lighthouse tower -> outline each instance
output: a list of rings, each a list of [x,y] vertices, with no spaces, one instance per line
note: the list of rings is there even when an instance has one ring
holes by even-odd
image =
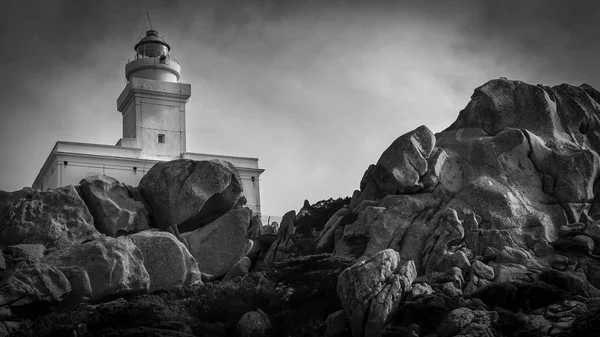
[[[143,38],[133,47],[136,53],[128,62],[125,67],[125,76],[128,82],[117,100],[117,110],[122,113],[123,136],[116,146],[140,148],[142,158],[161,160],[169,160],[179,158],[186,152],[185,116],[185,105],[191,94],[191,88],[190,84],[179,83],[180,75],[180,66],[177,60],[170,55],[170,45],[160,36],[156,30],[148,30]]]

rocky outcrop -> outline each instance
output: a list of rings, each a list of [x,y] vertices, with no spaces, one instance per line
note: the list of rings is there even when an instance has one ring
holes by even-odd
[[[188,232],[204,226],[225,214],[234,207],[242,196],[243,189],[241,179],[237,170],[231,163],[219,160],[201,161],[196,161],[184,159],[155,164],[141,180],[139,186],[140,191],[152,209],[152,226],[162,229],[177,225],[180,232]]]
[[[128,236],[128,237],[142,253],[143,257],[143,265],[150,278],[148,291],[180,289],[185,286],[189,286],[193,284],[201,283],[201,273],[195,260],[183,243],[170,233],[161,231],[145,231]]]
[[[201,271],[209,279],[219,278],[225,275],[240,259],[246,255],[251,247],[249,239],[246,236],[247,230],[251,220],[252,211],[248,208],[235,208],[206,226],[187,233],[182,234],[188,244],[189,250],[196,260]]]
[[[2,209],[0,216],[0,245],[6,246],[20,244],[42,244],[48,249],[62,249],[99,236],[93,224],[93,219],[86,206],[73,186],[67,186],[43,191],[34,191],[24,197],[9,204]]]
[[[80,182],[82,196],[88,208],[94,219],[94,223],[99,232],[114,237],[121,235],[138,232],[149,228],[149,215],[143,203],[130,197],[127,188],[121,184],[116,179],[103,175],[97,175],[82,179]]]
[[[349,321],[353,336],[380,336],[383,329],[397,311],[405,294],[410,288],[417,275],[414,263],[410,261],[401,261],[400,256],[397,252],[391,249],[387,249],[379,252],[371,257],[348,268],[341,273],[338,280],[337,292]]]
[[[66,276],[71,285],[73,298],[95,300],[109,295],[124,294],[148,291],[150,284],[150,277],[144,266],[144,255],[129,238],[123,236],[118,238],[104,237],[49,254],[43,259],[44,263],[57,268]]]

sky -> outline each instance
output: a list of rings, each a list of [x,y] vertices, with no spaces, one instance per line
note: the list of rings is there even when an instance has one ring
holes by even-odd
[[[600,75],[597,64],[600,55],[598,1],[503,1],[263,0],[129,1],[21,1],[4,2],[0,24],[0,190],[12,191],[31,185],[56,140],[114,145],[122,136],[122,116],[116,109],[116,100],[125,85],[124,63],[134,54],[133,46],[149,27],[145,12],[149,11],[153,26],[171,46],[171,54],[181,62],[181,82],[191,84],[192,95],[187,106],[187,151],[259,158],[259,166],[265,170],[260,179],[262,215],[280,216],[291,209],[299,210],[306,198],[312,203],[324,199],[351,196],[367,167],[399,136],[424,124],[437,133],[451,124],[466,105],[474,89],[489,80],[501,77],[548,85],[587,83],[600,89]]]

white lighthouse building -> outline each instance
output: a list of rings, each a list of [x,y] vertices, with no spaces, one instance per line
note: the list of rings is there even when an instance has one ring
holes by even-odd
[[[117,109],[122,115],[122,138],[113,146],[107,145],[57,141],[34,181],[32,187],[36,189],[45,189],[68,185],[74,185],[87,176],[105,174],[129,185],[137,186],[140,180],[155,163],[182,158],[197,160],[219,159],[231,162],[238,170],[242,179],[247,204],[256,214],[260,214],[260,174],[265,171],[259,168],[257,158],[240,157],[186,152],[186,143],[185,106],[191,95],[191,85],[179,82],[181,69],[178,61],[170,55],[170,45],[154,30],[148,30],[145,35],[134,47],[136,54],[126,65],[125,72],[127,83],[117,100]]]

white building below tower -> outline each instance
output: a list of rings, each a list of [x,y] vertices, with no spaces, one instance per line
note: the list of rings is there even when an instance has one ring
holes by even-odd
[[[257,158],[239,157],[186,152],[185,105],[191,95],[191,84],[179,83],[180,73],[180,66],[177,60],[170,56],[170,47],[155,30],[149,30],[144,37],[134,47],[136,54],[125,66],[125,75],[128,82],[117,100],[117,109],[123,116],[123,135],[115,146],[57,141],[34,181],[32,187],[37,190],[77,184],[85,177],[98,174],[105,174],[131,186],[137,186],[140,180],[155,163],[182,158],[196,160],[204,160],[217,159],[229,161],[237,168],[241,176],[247,205],[256,214],[260,214],[260,174],[265,171],[259,168]]]

